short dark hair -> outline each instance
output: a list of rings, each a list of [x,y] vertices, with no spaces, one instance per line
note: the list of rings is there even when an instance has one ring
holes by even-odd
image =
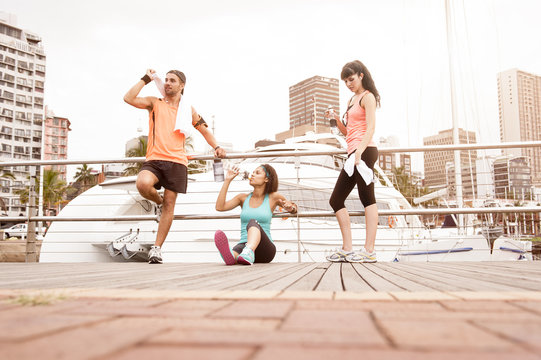
[[[186,84],[186,78],[185,74],[181,71],[177,70],[171,70],[167,72],[167,74],[171,73],[177,76],[182,83]],[[184,90],[184,88],[181,92],[182,95]]]
[[[265,194],[269,194],[277,191],[279,183],[277,174],[274,168],[268,164],[264,164],[260,166],[264,169],[267,179],[269,180],[266,185],[264,191]]]

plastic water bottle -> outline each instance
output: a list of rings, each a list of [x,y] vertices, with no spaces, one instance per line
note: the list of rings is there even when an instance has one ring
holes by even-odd
[[[223,182],[225,178],[224,175],[224,170],[222,161],[219,159],[215,159],[213,163],[214,181],[217,182]]]
[[[340,132],[337,126],[337,122],[335,118],[334,119],[335,114],[334,110],[332,106],[329,106],[328,108],[329,114],[329,118],[331,133],[335,135],[338,135]]]

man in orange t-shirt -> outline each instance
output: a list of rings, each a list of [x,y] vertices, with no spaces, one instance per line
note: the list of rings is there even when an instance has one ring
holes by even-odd
[[[132,106],[149,111],[149,132],[146,159],[137,177],[136,185],[139,192],[143,197],[156,203],[157,217],[159,224],[155,243],[149,251],[149,263],[162,263],[161,247],[166,238],[173,220],[175,203],[178,193],[186,193],[187,183],[187,167],[188,161],[184,146],[185,134],[175,128],[178,108],[187,79],[183,73],[177,70],[171,70],[166,75],[164,88],[165,94],[164,98],[148,97],[137,97],[145,85],[152,81],[155,70],[149,69],[143,77],[124,95],[124,101]],[[203,119],[192,106],[191,111],[192,116],[191,123],[203,136],[209,145],[214,148],[216,157],[224,158],[226,154],[225,150],[218,146],[216,140]],[[165,188],[163,197],[157,192],[161,187]]]

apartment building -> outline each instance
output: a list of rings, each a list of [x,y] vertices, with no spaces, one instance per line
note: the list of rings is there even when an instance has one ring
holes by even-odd
[[[504,142],[535,141],[541,140],[541,76],[540,76],[516,69],[512,69],[498,73],[498,95],[500,130],[500,139]],[[534,148],[524,148],[506,149],[502,150],[502,154],[516,156],[523,156],[527,157],[531,170],[532,181],[534,185],[541,186],[541,148],[536,147]]]
[[[39,36],[31,32],[22,29],[17,26],[15,16],[0,11],[0,161],[41,159],[42,126],[44,118],[44,90],[46,66],[46,56]],[[1,210],[2,214],[16,216],[26,212],[26,207],[20,203],[19,197],[13,191],[28,184],[29,166],[17,166],[10,169],[0,169],[4,171],[11,171],[15,176],[15,180],[4,178],[0,180],[0,196],[4,206]]]

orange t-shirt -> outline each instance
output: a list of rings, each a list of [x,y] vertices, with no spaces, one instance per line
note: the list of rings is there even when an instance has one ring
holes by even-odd
[[[188,166],[188,159],[184,148],[185,140],[185,135],[180,132],[174,130],[176,121],[176,117],[178,108],[168,104],[162,99],[158,99],[154,104],[153,108],[149,115],[149,135],[146,156],[146,160],[160,160],[169,161],[182,164]]]
[[[366,134],[367,127],[366,116],[366,112],[364,108],[360,105],[360,101],[356,101],[346,113],[347,119],[347,133],[346,137],[347,149],[347,153],[350,154],[355,150],[356,150]],[[371,138],[367,146],[377,146]],[[367,90],[361,94],[361,98],[369,92]]]

